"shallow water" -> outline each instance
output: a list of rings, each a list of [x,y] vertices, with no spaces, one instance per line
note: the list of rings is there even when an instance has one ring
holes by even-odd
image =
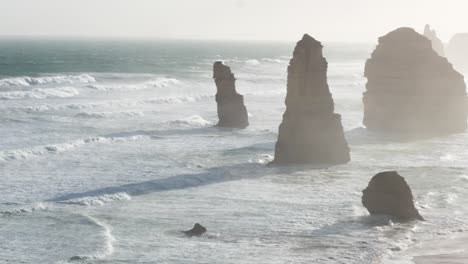
[[[337,113],[341,113],[346,136],[352,151],[352,163],[329,168],[299,167],[270,168],[264,165],[272,159],[278,128],[284,108],[286,85],[286,69],[294,44],[198,42],[177,43],[40,41],[2,40],[0,44],[0,177],[0,263],[247,263],[408,263],[418,247],[428,242],[446,239],[466,232],[468,176],[466,143],[468,133],[414,141],[384,137],[367,132],[362,126],[362,95],[365,83],[363,76],[364,63],[373,45],[349,44],[325,44],[329,68],[328,75]],[[361,191],[373,175],[384,170],[397,170],[406,178],[413,190],[421,213],[428,221],[394,225],[388,219],[369,216],[360,203]],[[211,77],[212,62],[221,59],[228,64],[236,75],[238,91],[244,95],[252,126],[244,130],[226,130],[212,127],[217,121],[214,97],[215,87]],[[197,221],[208,227],[208,235],[198,238],[184,238],[179,231],[190,228]]]

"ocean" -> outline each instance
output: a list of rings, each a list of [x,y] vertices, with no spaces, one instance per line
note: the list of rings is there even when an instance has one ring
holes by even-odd
[[[268,167],[267,163],[272,160],[278,129],[285,107],[286,71],[295,43],[196,41],[166,41],[22,39],[1,39],[0,48],[0,263],[166,263],[170,264],[213,263],[412,263],[412,256],[450,253],[435,244],[466,236],[468,231],[468,166],[467,133],[416,140],[389,137],[368,132],[362,125],[363,110],[362,94],[365,89],[364,65],[375,44],[343,43],[325,43],[325,55],[329,63],[328,80],[335,103],[335,111],[341,115],[352,158],[349,164],[324,168],[306,166]],[[396,170],[406,178],[414,193],[417,207],[427,222],[395,223],[384,217],[370,216],[361,204],[362,191],[373,175],[385,170]],[[243,130],[214,128],[217,118],[212,63],[221,59],[231,68],[237,79],[237,91],[244,95],[251,125]],[[201,237],[184,237],[179,231],[190,229],[196,221],[208,228],[207,234]]]

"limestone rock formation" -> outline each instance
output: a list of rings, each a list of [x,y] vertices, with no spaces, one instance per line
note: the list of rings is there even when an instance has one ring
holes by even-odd
[[[364,124],[368,129],[390,133],[398,133],[412,135],[432,135],[463,132],[467,127],[467,110],[466,105],[467,99],[466,88],[463,76],[455,70],[446,58],[440,56],[432,49],[431,42],[411,28],[400,28],[380,38],[378,45],[366,63],[365,70],[365,76],[368,80],[363,98],[364,108]]]
[[[363,190],[362,203],[367,209],[370,214],[382,214],[392,216],[401,221],[418,220],[424,220],[414,205],[413,196],[412,192],[410,188],[403,177],[399,175],[396,171],[388,171],[379,173],[372,178],[367,188]]]
[[[426,25],[424,31],[424,36],[430,40],[432,44],[432,48],[436,51],[439,56],[441,56],[445,57],[444,46],[443,42],[439,39],[435,30],[431,29],[430,25]]]
[[[243,96],[237,93],[235,87],[235,78],[230,68],[219,61],[214,63],[213,70],[213,76],[217,89],[216,97],[217,109],[219,120],[218,127],[235,128],[246,128],[249,124],[247,110],[244,104]]]
[[[199,236],[203,234],[208,230],[197,222],[191,230],[183,231],[182,231],[185,235],[190,236]]]
[[[286,109],[280,126],[273,164],[283,165],[294,164],[341,164],[350,161],[349,147],[345,139],[340,115],[334,113],[334,103],[327,81],[327,62],[322,53],[323,45],[306,33],[296,46],[288,70],[287,96],[285,101]]]
[[[454,65],[458,69],[465,73],[468,73],[468,33],[460,33],[453,36],[448,45],[447,50],[447,55],[449,59]]]

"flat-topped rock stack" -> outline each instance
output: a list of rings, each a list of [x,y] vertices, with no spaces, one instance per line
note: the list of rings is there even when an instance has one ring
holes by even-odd
[[[287,94],[285,103],[286,109],[280,126],[273,164],[283,165],[294,164],[341,164],[350,161],[349,147],[345,139],[340,115],[334,113],[334,103],[327,81],[327,62],[322,53],[323,46],[318,41],[306,34],[296,45],[288,70]]]
[[[467,109],[466,105],[467,99],[466,88],[463,75],[456,71],[446,58],[440,56],[433,50],[431,41],[411,28],[400,28],[380,38],[378,45],[366,63],[365,70],[365,76],[368,80],[363,98],[364,108],[364,124],[368,129],[382,132],[427,135],[463,132],[467,127]]]
[[[214,62],[213,71],[213,76],[217,89],[216,98],[219,121],[217,125],[218,127],[233,128],[244,128],[249,125],[247,109],[244,104],[243,96],[236,92],[234,75],[229,67],[225,65],[220,61]]]
[[[432,44],[432,48],[436,51],[439,56],[441,56],[445,57],[444,46],[443,42],[439,39],[437,35],[436,30],[432,29],[431,29],[430,25],[426,25],[424,31],[424,36],[430,40]]]

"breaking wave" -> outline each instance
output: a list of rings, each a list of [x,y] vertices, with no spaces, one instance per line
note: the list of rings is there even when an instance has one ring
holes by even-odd
[[[98,196],[93,197],[93,196],[74,199],[63,201],[59,203],[78,205],[85,206],[101,206],[107,203],[117,201],[124,201],[131,200],[131,198],[127,193],[123,192],[119,193],[109,194],[105,194]]]
[[[265,58],[260,59],[265,62],[274,63],[287,63],[287,60],[277,59]]]
[[[54,97],[59,98],[64,98],[71,97],[75,96],[79,94],[78,90],[72,87],[62,87],[58,88],[38,88],[31,91],[18,91],[0,92],[0,99],[5,100],[9,100],[30,99],[28,98],[37,99],[42,99]]]
[[[14,215],[19,214],[30,213],[46,209],[48,207],[43,203],[36,203],[30,206],[26,206],[17,208],[8,209],[4,210],[0,210],[0,215]]]
[[[60,84],[83,83],[92,83],[96,82],[95,78],[87,74],[83,74],[79,75],[61,75],[53,76],[31,77],[26,76],[22,77],[10,78],[0,79],[0,86],[30,86],[34,85],[55,84]]]
[[[99,118],[118,117],[136,117],[140,116],[140,117],[144,116],[144,113],[140,111],[129,111],[127,112],[83,112],[76,114],[77,117],[86,118]]]
[[[93,217],[86,215],[85,217],[89,219],[90,223],[102,229],[102,233],[99,235],[103,242],[99,245],[96,246],[96,250],[93,254],[87,255],[78,255],[74,256],[69,259],[70,262],[75,262],[75,261],[79,262],[93,260],[97,260],[105,258],[113,254],[114,250],[113,244],[116,240],[112,233],[111,228],[104,223]]]
[[[251,60],[247,60],[245,63],[248,65],[254,66],[257,65],[261,64],[258,60],[254,59],[249,59]]]
[[[47,154],[54,154],[75,149],[87,144],[98,143],[104,144],[107,143],[119,142],[134,141],[144,138],[146,136],[138,135],[126,137],[91,137],[63,143],[58,144],[54,144],[43,146],[39,146],[28,149],[8,150],[4,151],[0,151],[0,161],[6,161],[21,160],[28,159],[35,156],[39,156]]]
[[[129,100],[119,101],[115,100],[96,103],[77,104],[77,103],[61,105],[42,105],[31,107],[26,108],[27,111],[36,112],[54,111],[61,110],[72,110],[89,109],[103,107],[129,107],[142,105],[149,104],[174,104],[189,103],[201,101],[213,98],[213,95],[188,95],[186,96],[163,97],[157,98],[151,98],[140,100],[133,101]]]
[[[187,96],[171,97],[153,98],[147,99],[140,101],[141,103],[146,104],[168,104],[189,103],[209,99],[215,96],[211,95],[189,95]]]
[[[178,84],[181,82],[179,80],[172,78],[158,78],[158,79],[150,81],[140,84],[130,84],[126,85],[118,84],[105,84],[107,85],[101,84],[94,84],[86,86],[89,88],[101,91],[128,90],[137,90],[155,88],[165,88],[174,85]]]
[[[214,125],[214,123],[205,119],[200,116],[196,115],[195,115],[188,118],[175,120],[173,121],[166,122],[165,124],[171,127],[200,127],[198,128],[212,126]]]

